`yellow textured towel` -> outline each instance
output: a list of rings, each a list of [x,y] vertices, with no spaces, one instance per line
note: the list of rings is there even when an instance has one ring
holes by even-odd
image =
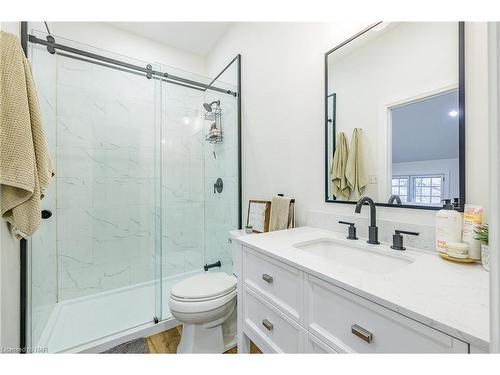
[[[43,129],[36,91],[29,64],[23,53],[19,40],[16,36],[0,31],[0,154],[1,214],[7,221],[11,223],[13,234],[18,238],[31,236],[36,230],[41,219],[40,202],[53,174],[52,165]]]
[[[346,167],[346,176],[349,186],[354,194],[354,199],[359,199],[363,194],[365,188],[368,182],[364,163],[365,163],[362,144],[362,128],[356,128],[353,130],[349,154]]]
[[[346,178],[346,169],[349,150],[344,132],[339,132],[337,138],[336,146],[331,169],[331,187],[333,195],[338,199],[343,200],[348,200],[351,193],[351,189]]]
[[[279,196],[272,197],[271,205],[269,225],[269,231],[281,230],[291,228],[294,226],[294,206],[291,202],[291,198]]]

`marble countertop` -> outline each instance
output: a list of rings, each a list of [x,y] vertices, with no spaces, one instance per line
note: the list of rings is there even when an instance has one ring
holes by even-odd
[[[373,245],[366,244],[366,239],[360,238],[356,243],[366,245],[368,251],[373,248],[380,252],[399,255],[411,258],[413,262],[402,268],[386,273],[373,273],[331,262],[326,262],[319,256],[310,254],[294,247],[295,244],[320,238],[328,238],[345,241],[348,246],[352,242],[345,239],[345,234],[309,227],[301,227],[292,229],[244,236],[235,239],[242,244],[327,281],[433,328],[469,343],[488,352],[489,332],[489,274],[478,264],[458,264],[441,259],[436,252],[432,252],[410,248],[403,252],[390,249],[389,244]]]

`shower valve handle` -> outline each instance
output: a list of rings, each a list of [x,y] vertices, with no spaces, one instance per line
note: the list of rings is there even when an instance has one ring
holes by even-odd
[[[217,179],[215,184],[214,182],[214,194],[218,193],[220,194],[223,190],[223,181],[220,177],[218,178]]]

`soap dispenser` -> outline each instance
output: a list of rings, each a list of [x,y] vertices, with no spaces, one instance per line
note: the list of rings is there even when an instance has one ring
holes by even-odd
[[[443,209],[439,210],[436,215],[436,250],[442,253],[446,253],[446,247],[448,243],[456,243],[461,242],[462,222],[462,218],[459,212],[455,211],[454,206],[451,202],[451,199],[444,199],[445,203]]]

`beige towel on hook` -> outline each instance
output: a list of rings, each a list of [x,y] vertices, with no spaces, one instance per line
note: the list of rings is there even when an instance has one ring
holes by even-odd
[[[1,195],[0,206],[2,216],[11,224],[13,234],[18,238],[25,238],[30,236],[37,230],[41,217],[40,202],[53,174],[52,164],[42,126],[42,121],[36,91],[29,64],[23,52],[18,38],[12,34],[0,32],[0,173]]]
[[[362,128],[355,128],[353,131],[346,168],[346,179],[354,195],[353,198],[357,200],[363,195],[366,186],[368,182],[365,168],[365,164],[362,141]]]
[[[351,192],[351,188],[348,183],[346,176],[346,169],[349,150],[346,137],[344,132],[339,132],[337,138],[336,146],[331,169],[331,185],[332,193],[337,199],[344,200],[349,200]]]
[[[291,202],[292,199],[288,197],[276,196],[272,198],[271,205],[269,225],[269,231],[273,231],[287,229],[294,225],[294,215],[293,208]]]

